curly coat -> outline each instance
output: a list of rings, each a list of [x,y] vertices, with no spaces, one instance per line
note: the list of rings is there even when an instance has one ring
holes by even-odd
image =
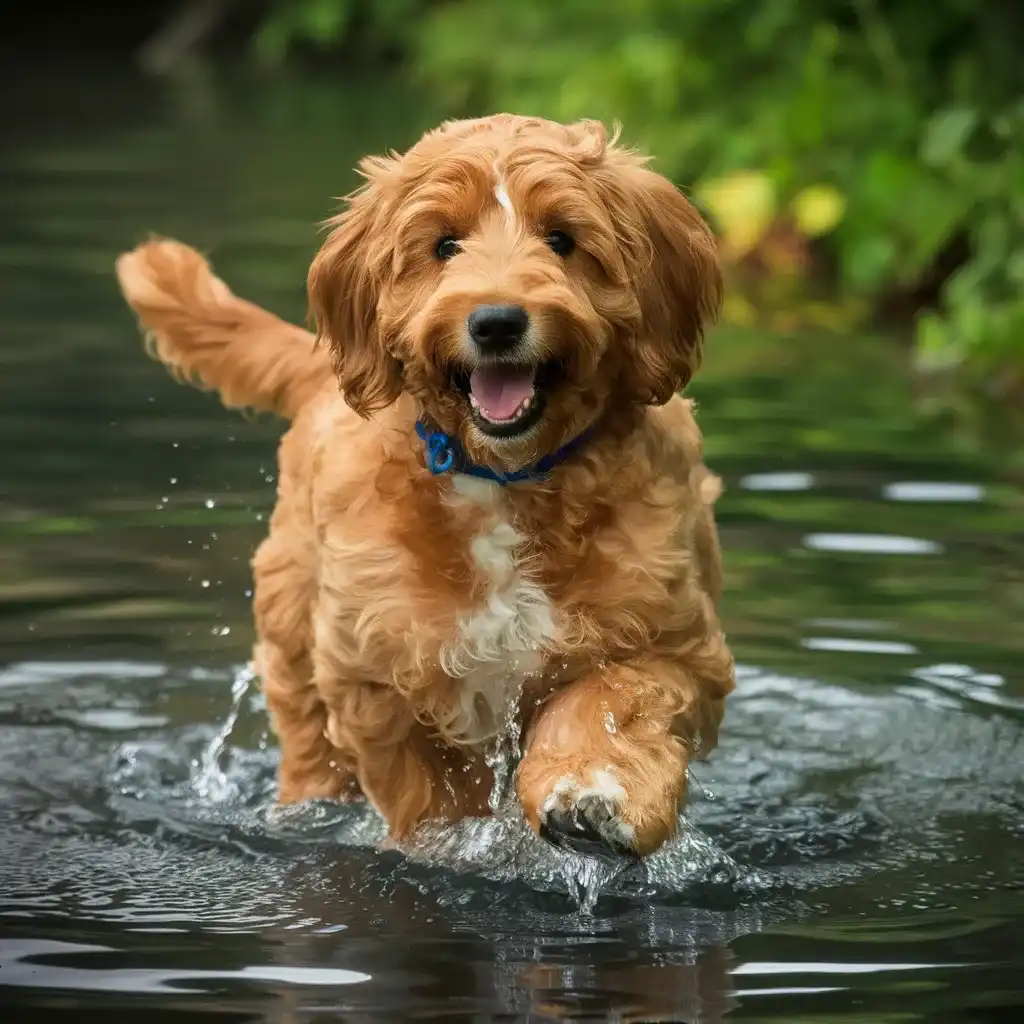
[[[550,839],[647,855],[673,834],[685,798],[688,760],[713,748],[735,670],[716,611],[722,583],[713,505],[720,483],[705,467],[691,403],[677,395],[699,365],[704,327],[719,309],[722,283],[712,235],[683,194],[593,122],[562,125],[538,119],[502,115],[444,124],[405,153],[362,162],[365,183],[348,201],[310,269],[308,283],[315,336],[233,295],[196,251],[173,241],[150,241],[118,259],[119,282],[160,359],[182,375],[219,390],[226,404],[268,409],[293,421],[280,446],[278,496],[268,535],[254,557],[256,661],[280,743],[279,799],[367,797],[401,838],[426,819],[488,814],[492,775],[484,754],[498,734],[522,730],[516,790],[529,824]],[[530,357],[561,369],[538,424],[522,437],[495,439],[479,429],[451,373],[467,359],[466,317],[481,303],[516,302],[530,314]],[[424,419],[457,440],[474,463],[502,471],[529,465],[589,429],[588,443],[545,479],[502,486],[466,475],[432,475],[414,425]],[[576,247],[560,256],[545,242],[553,229],[570,234]],[[445,235],[459,240],[455,257],[440,261],[436,241]]]

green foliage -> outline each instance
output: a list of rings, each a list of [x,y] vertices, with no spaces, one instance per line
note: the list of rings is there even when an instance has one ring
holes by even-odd
[[[267,64],[278,63],[285,57],[290,46],[298,42],[311,42],[319,46],[341,43],[350,27],[354,10],[351,0],[301,0],[301,2],[278,4],[273,14],[261,26],[254,41],[257,58]]]
[[[394,52],[404,54],[411,51],[412,43],[433,5],[423,0],[274,0],[254,39],[254,49],[257,59],[270,66],[282,63],[295,48],[307,46],[322,50],[344,49],[346,54],[363,60],[379,58]]]
[[[985,378],[1020,388],[1024,363],[1024,68],[1016,41],[1024,37],[1024,8],[1010,3],[979,5],[970,0],[703,0],[488,0],[398,0],[359,4],[357,0],[289,0],[265,31],[283,32],[287,14],[305,35],[333,45],[343,36],[340,25],[370,24],[396,40],[409,58],[417,80],[435,92],[454,113],[507,109],[567,119],[589,116],[624,122],[628,139],[657,156],[658,169],[700,191],[740,172],[769,182],[774,214],[792,219],[808,189],[839,198],[821,244],[836,264],[841,295],[873,309],[895,293],[914,293],[937,277],[942,286],[937,304],[919,309],[916,348],[925,368],[976,367]],[[959,249],[966,254],[949,270],[949,255]]]

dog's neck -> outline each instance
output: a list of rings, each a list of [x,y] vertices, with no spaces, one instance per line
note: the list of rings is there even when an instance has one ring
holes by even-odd
[[[418,419],[415,424],[417,434],[424,444],[426,466],[432,474],[459,473],[489,480],[503,486],[510,484],[544,481],[555,468],[569,459],[588,443],[596,432],[596,424],[588,428],[555,451],[544,456],[535,463],[517,470],[503,472],[472,462],[457,439],[430,425],[423,419]]]

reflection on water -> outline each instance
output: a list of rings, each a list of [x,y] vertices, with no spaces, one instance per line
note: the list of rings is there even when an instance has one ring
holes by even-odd
[[[678,840],[643,867],[571,857],[536,840],[509,808],[494,820],[425,830],[401,849],[381,849],[382,823],[367,807],[273,806],[275,749],[256,684],[244,667],[250,640],[248,560],[273,501],[275,423],[224,414],[212,398],[178,387],[145,358],[113,284],[113,256],[152,228],[204,246],[236,289],[290,317],[302,317],[302,282],[328,196],[346,192],[358,154],[405,143],[436,117],[387,87],[353,93],[326,82],[190,79],[162,88],[68,67],[12,71],[25,110],[0,158],[1,435],[5,456],[0,523],[0,999],[58,1017],[70,1006],[182,1014],[226,1013],[239,1020],[692,1020],[1004,1020],[1021,1001],[1019,937],[1024,826],[1024,643],[1024,495],[1001,476],[998,461],[960,452],[933,426],[914,419],[895,348],[870,339],[770,339],[718,333],[697,387],[709,458],[727,482],[720,508],[728,574],[725,619],[742,668],[718,752],[693,770],[693,805]]]

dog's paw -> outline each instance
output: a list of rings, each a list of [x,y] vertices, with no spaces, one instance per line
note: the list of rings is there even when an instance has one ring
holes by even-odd
[[[539,807],[539,835],[554,845],[593,856],[636,856],[634,828],[621,818],[626,794],[610,770],[597,770],[586,784],[572,775],[558,780]]]

